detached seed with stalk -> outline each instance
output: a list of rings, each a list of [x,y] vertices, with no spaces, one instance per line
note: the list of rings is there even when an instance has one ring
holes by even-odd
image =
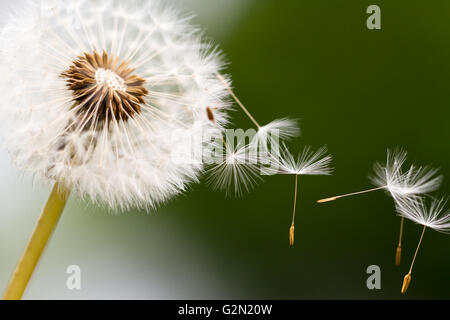
[[[273,151],[270,155],[270,167],[263,168],[263,173],[266,175],[294,175],[295,179],[294,190],[294,202],[291,226],[289,230],[289,242],[290,246],[294,246],[295,220],[299,185],[298,180],[300,176],[315,175],[331,175],[333,170],[329,167],[332,160],[332,156],[327,154],[327,148],[325,147],[320,148],[317,152],[312,151],[310,147],[307,147],[295,158],[285,146],[277,151]]]
[[[405,275],[401,289],[401,293],[404,294],[408,290],[412,277],[412,272],[420,247],[422,243],[426,228],[433,229],[437,231],[446,233],[450,232],[450,210],[444,208],[447,201],[445,198],[439,199],[433,199],[429,205],[427,205],[425,199],[421,198],[397,198],[396,201],[397,212],[403,217],[423,226],[422,232],[410,266],[409,272]]]
[[[387,159],[385,164],[375,163],[374,168],[374,173],[370,178],[375,187],[371,189],[346,194],[323,199],[316,201],[319,203],[324,203],[334,201],[343,198],[383,190],[387,191],[393,199],[409,197],[416,197],[434,191],[438,189],[443,179],[442,175],[438,175],[438,170],[428,167],[424,167],[412,165],[408,170],[404,171],[402,168],[407,158],[407,152],[400,149],[392,151],[387,149]],[[404,218],[401,218],[400,225],[399,239],[395,253],[395,265],[399,267],[401,260]]]

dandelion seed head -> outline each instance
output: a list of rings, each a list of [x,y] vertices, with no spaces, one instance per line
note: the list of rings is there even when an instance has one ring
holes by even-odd
[[[89,119],[99,125],[106,121],[109,127],[114,118],[126,121],[136,113],[140,113],[141,109],[141,104],[145,104],[145,97],[149,92],[144,86],[146,81],[142,78],[132,74],[133,69],[129,67],[129,62],[121,62],[116,58],[111,57],[104,51],[102,56],[95,51],[92,55],[86,53],[75,60],[68,70],[61,74],[61,77],[66,78],[67,86],[72,92],[74,102],[74,106],[80,119]]]
[[[111,89],[115,91],[127,91],[127,87],[125,83],[125,80],[114,72],[108,69],[100,68],[98,68],[95,73],[95,80],[97,85],[101,86],[105,86],[109,89]]]
[[[187,151],[177,162],[173,158],[174,150],[183,148],[187,140],[195,141],[193,148],[201,148],[205,140],[193,138],[211,126],[210,117],[214,116],[214,126],[220,128],[227,124],[229,107],[227,89],[217,77],[224,65],[221,54],[214,46],[204,41],[198,29],[190,24],[191,17],[181,13],[167,1],[71,0],[28,0],[21,4],[15,4],[10,19],[0,34],[0,72],[8,76],[0,79],[2,129],[9,152],[18,166],[45,181],[57,181],[65,184],[77,194],[112,208],[153,207],[184,191],[190,182],[196,182],[203,168],[201,162],[190,159]]]

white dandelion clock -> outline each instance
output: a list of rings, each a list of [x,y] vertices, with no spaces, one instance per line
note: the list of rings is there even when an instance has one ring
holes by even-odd
[[[179,16],[170,8],[154,1],[137,2],[107,1],[71,1],[72,10],[68,10],[68,1],[53,1],[47,6],[45,1],[29,1],[13,18],[2,32],[2,70],[8,75],[0,85],[3,101],[2,115],[8,117],[6,132],[10,151],[19,166],[41,178],[55,180],[64,184],[74,192],[110,207],[153,206],[184,190],[186,183],[195,180],[201,169],[199,163],[187,161],[174,163],[170,157],[169,140],[176,145],[178,139],[196,134],[199,123],[208,127],[207,108],[213,105],[215,117],[225,124],[224,110],[228,106],[223,102],[228,93],[215,75],[222,68],[218,54],[202,42],[195,29],[189,25],[186,17]]]
[[[426,228],[428,228],[445,233],[450,233],[450,210],[445,208],[447,201],[445,198],[437,199],[432,199],[430,203],[427,203],[424,198],[416,198],[400,198],[396,200],[397,212],[403,217],[423,226],[423,229],[414,255],[411,264],[409,271],[404,278],[401,290],[402,293],[406,293],[407,290],[411,281],[411,274]]]
[[[264,174],[269,175],[279,174],[286,175],[295,175],[294,202],[292,218],[292,222],[289,233],[289,242],[292,247],[294,243],[295,219],[298,193],[298,176],[315,175],[332,175],[333,170],[330,166],[332,160],[332,156],[327,154],[328,152],[327,148],[323,147],[315,152],[309,147],[305,147],[303,151],[299,154],[297,158],[293,156],[284,145],[280,153],[271,153],[270,162],[270,167],[265,167],[263,170]]]
[[[203,168],[201,161],[190,159],[188,153],[184,153],[184,159],[173,160],[173,151],[187,140],[195,141],[193,148],[202,148],[204,140],[193,138],[204,129],[210,128],[212,116],[216,127],[227,124],[228,90],[217,76],[222,66],[219,52],[203,41],[196,28],[190,25],[190,17],[182,15],[162,1],[129,1],[107,0],[97,1],[27,0],[23,5],[15,7],[14,13],[0,35],[0,71],[6,76],[0,78],[0,92],[2,96],[0,115],[9,151],[18,166],[45,181],[57,181],[47,209],[61,212],[69,191],[110,208],[153,207],[184,191],[188,183],[196,181]],[[40,251],[30,253],[18,268],[7,292],[6,298],[20,298],[32,271],[30,258],[37,262]],[[57,215],[47,222],[56,223]]]

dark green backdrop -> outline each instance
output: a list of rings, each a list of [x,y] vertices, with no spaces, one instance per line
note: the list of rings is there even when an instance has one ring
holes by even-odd
[[[426,233],[416,264],[410,289],[405,297],[400,294],[402,279],[407,270],[421,231],[419,226],[409,223],[405,226],[403,260],[401,267],[393,267],[394,252],[398,235],[399,219],[395,215],[392,200],[381,192],[346,199],[324,205],[316,205],[315,199],[370,187],[368,175],[375,160],[384,160],[387,147],[401,146],[407,149],[412,163],[437,165],[450,178],[448,139],[450,135],[448,124],[450,97],[450,1],[264,1],[258,0],[233,35],[221,45],[231,63],[229,70],[233,77],[236,92],[261,123],[282,116],[300,117],[303,136],[292,145],[295,150],[308,143],[316,147],[326,143],[334,157],[335,174],[331,177],[309,177],[301,179],[299,208],[296,229],[296,247],[288,247],[288,232],[292,209],[293,177],[269,177],[256,191],[242,199],[228,199],[201,186],[186,197],[170,204],[191,213],[178,216],[217,252],[217,264],[226,273],[234,273],[236,282],[250,284],[250,292],[236,292],[234,298],[308,299],[337,298],[388,299],[395,298],[450,298],[450,236],[432,231]],[[366,28],[366,8],[371,4],[380,5],[382,15],[382,30],[371,31]],[[366,286],[366,268],[373,264],[381,266],[382,290],[369,291]],[[234,115],[234,125],[245,128],[251,124],[240,112]],[[445,180],[441,193],[448,194],[450,184]]]

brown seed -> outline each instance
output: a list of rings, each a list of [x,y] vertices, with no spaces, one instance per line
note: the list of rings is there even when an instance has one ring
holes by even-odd
[[[337,197],[331,197],[333,198],[321,199],[323,200],[318,200],[317,203],[324,203],[333,201],[337,200]]]
[[[404,278],[404,280],[402,286],[401,292],[402,294],[406,293],[407,290],[411,281],[411,275],[409,272]]]
[[[209,107],[207,107],[206,110],[208,119],[212,122],[215,122],[215,116],[213,110]]]
[[[289,236],[289,240],[290,246],[294,246],[294,234],[295,228],[293,224],[290,229]]]

